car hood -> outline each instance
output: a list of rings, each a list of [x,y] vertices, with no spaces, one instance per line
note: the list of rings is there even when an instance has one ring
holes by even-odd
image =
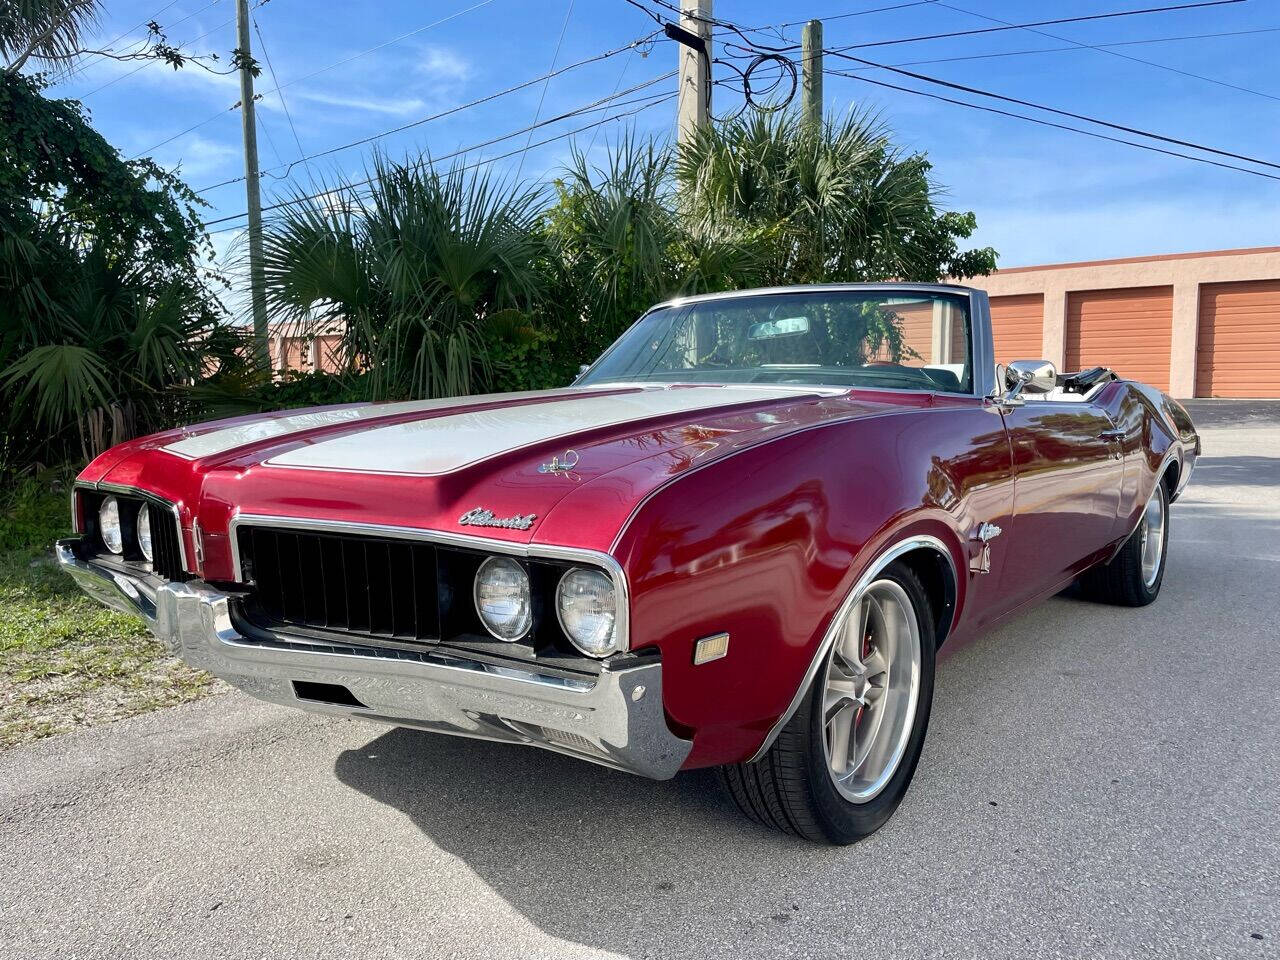
[[[666,384],[593,387],[399,403],[320,408],[206,424],[158,434],[113,450],[90,466],[81,479],[149,490],[177,503],[187,537],[207,579],[229,579],[231,518],[289,517],[355,524],[407,527],[523,542],[553,543],[607,550],[637,504],[669,479],[763,440],[828,421],[930,402],[927,396],[873,394],[861,398],[839,389],[784,386]],[[193,522],[198,521],[202,542],[194,543]]]

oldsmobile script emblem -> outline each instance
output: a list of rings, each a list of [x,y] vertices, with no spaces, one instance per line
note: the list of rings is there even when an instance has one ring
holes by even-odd
[[[536,514],[516,515],[509,517],[498,517],[489,509],[478,507],[462,515],[458,521],[460,525],[528,530],[533,524],[536,519]]]

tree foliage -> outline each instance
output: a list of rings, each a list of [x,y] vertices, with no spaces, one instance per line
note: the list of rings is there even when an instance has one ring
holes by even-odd
[[[87,457],[138,432],[164,426],[185,407],[173,388],[205,375],[211,365],[235,361],[237,340],[227,328],[213,291],[216,279],[200,266],[202,257],[211,254],[197,211],[198,198],[177,178],[147,160],[126,161],[90,126],[77,102],[45,99],[42,80],[13,73],[0,74],[0,400],[4,429],[0,467]]]
[[[552,194],[495,183],[488,175],[461,170],[435,171],[426,159],[398,164],[376,157],[368,193],[339,180],[318,197],[300,194],[266,226],[268,304],[274,315],[303,323],[344,321],[349,366],[369,371],[364,381],[373,397],[453,394],[494,387],[513,389],[566,383],[578,364],[592,360],[652,304],[675,296],[762,285],[898,279],[919,282],[987,273],[994,268],[995,252],[960,248],[976,227],[973,214],[940,211],[925,156],[900,152],[874,116],[854,114],[814,130],[786,113],[709,126],[683,151],[625,134],[598,166],[575,148]],[[880,314],[883,330],[856,318],[859,341],[900,350],[903,336]]]
[[[456,167],[439,172],[424,160],[401,164],[374,157],[371,191],[357,200],[345,182],[317,197],[300,195],[285,206],[266,232],[264,251],[269,309],[274,316],[301,324],[340,321],[345,329],[345,350],[350,365],[369,369],[368,386],[373,398],[456,395],[490,385],[493,373],[491,350],[494,341],[529,336],[529,316],[543,293],[543,240],[537,228],[541,210],[539,189],[518,187]]]

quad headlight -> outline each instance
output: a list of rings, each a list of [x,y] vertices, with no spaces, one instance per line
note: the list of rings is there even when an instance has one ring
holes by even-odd
[[[614,583],[608,576],[598,570],[576,567],[563,574],[556,592],[556,606],[560,625],[571,642],[582,652],[595,657],[603,657],[617,650],[617,606]]]
[[[124,547],[123,533],[120,518],[119,504],[114,496],[109,496],[101,504],[98,512],[99,522],[99,532],[103,543],[109,551],[115,554],[122,554]]]
[[[140,508],[136,521],[136,536],[139,549],[147,561],[153,561],[153,553],[149,506],[145,504]]]
[[[521,564],[509,557],[491,557],[483,562],[476,573],[473,592],[476,611],[485,628],[498,639],[513,643],[522,638],[532,626],[532,597],[528,574]]]

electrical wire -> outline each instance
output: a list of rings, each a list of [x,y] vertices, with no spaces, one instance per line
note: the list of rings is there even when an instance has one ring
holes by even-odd
[[[292,79],[260,93],[259,97],[277,92],[284,87],[306,80],[384,48],[494,2],[494,0],[481,0],[481,1],[431,23],[335,62],[303,76]],[[133,71],[118,77],[86,95],[90,96],[112,84],[135,74],[148,64],[144,63]],[[189,43],[194,43],[234,21],[233,17]],[[196,125],[197,127],[222,115],[222,110]],[[257,9],[271,0],[260,0],[250,9]]]
[[[655,31],[624,46],[618,47],[566,65],[548,74],[541,75],[476,99],[356,140],[321,150],[283,166],[285,172],[276,179],[285,179],[291,174],[293,167],[304,160],[312,160],[377,141],[384,138],[446,117],[500,98],[585,65],[595,63],[653,42],[659,31]],[[196,190],[196,194],[203,194],[217,188],[242,181],[245,177],[237,176]],[[263,176],[275,176],[274,171],[282,167],[262,171]],[[613,94],[620,95],[616,88]]]
[[[1213,78],[1182,69],[1105,48],[1101,45],[1091,44],[1028,27],[1027,32],[1055,40],[1072,44],[1075,49],[1090,49],[1102,54],[1155,68],[1186,77],[1230,89],[1251,94],[1280,103],[1280,97],[1257,90]],[[964,9],[941,0],[935,0],[938,5],[963,14],[992,22],[1009,25],[1009,22],[977,12]]]
[[[1158,141],[1264,166],[1280,169],[1280,164],[1178,138],[1172,137],[1058,108],[930,76],[913,71],[874,62],[837,50],[827,49],[825,53],[868,66],[875,67],[922,82],[973,95],[985,97],[1020,106],[1038,110]]]
[[[277,94],[299,153],[300,162],[306,165],[305,153],[284,96],[279,87],[279,83],[277,79],[268,53],[263,35],[256,18],[253,17],[253,26],[263,52],[264,61],[267,65],[272,81],[276,86]],[[307,173],[311,174],[310,166],[307,166]],[[280,157],[277,152],[277,160],[283,162]]]
[[[132,70],[119,75],[78,98],[83,101],[123,80],[127,79],[135,75],[156,61],[143,59],[145,60]],[[234,22],[235,16],[222,22],[203,34],[188,41],[182,45],[187,46],[195,44]]]
[[[888,65],[898,67],[929,65],[1051,53],[1077,51],[1082,48],[1078,45],[1073,46],[1051,47],[1009,51],[895,62]],[[1091,45],[1096,49],[1123,46],[1143,45],[1191,40],[1210,39],[1280,32],[1280,26],[1247,30],[1122,41],[1115,41]],[[862,67],[855,70],[870,70],[879,68]]]
[[[926,91],[878,80],[848,71],[824,70],[825,74],[843,77],[964,107],[1024,121],[1042,126],[1063,130],[1102,140],[1125,145],[1160,154],[1190,160],[1271,180],[1280,181],[1280,176],[1231,164],[1183,153],[1075,127],[988,106],[969,102]]]
[[[613,102],[617,96],[625,96],[674,77],[677,71],[668,72],[633,86],[619,94],[607,96],[577,108],[519,129],[461,149],[435,159],[435,162],[451,158],[525,134],[531,129],[543,127],[584,114],[615,106],[622,106],[648,99],[652,100],[655,96],[670,98],[674,94],[658,94],[640,98],[634,101]],[[263,207],[263,212],[318,197],[329,191],[322,192]],[[208,221],[204,225],[209,226],[238,219],[247,216],[247,210],[239,213]],[[376,178],[371,177],[354,185],[360,186],[369,184]]]
[[[970,36],[1047,26],[1166,12],[1170,12],[1240,3],[1245,0],[1197,0],[1197,2],[1185,3],[1177,5],[1111,12],[1017,24],[1005,24],[1000,26],[911,37],[867,42],[840,47],[839,50],[863,49],[949,38]]]
[[[575,4],[575,0],[569,0],[565,16],[553,54],[548,73],[554,72]],[[533,119],[536,124],[540,116],[550,82],[550,75],[543,84]],[[518,180],[523,167],[524,156],[522,153],[516,175]],[[532,139],[532,127],[526,145],[526,151]]]

